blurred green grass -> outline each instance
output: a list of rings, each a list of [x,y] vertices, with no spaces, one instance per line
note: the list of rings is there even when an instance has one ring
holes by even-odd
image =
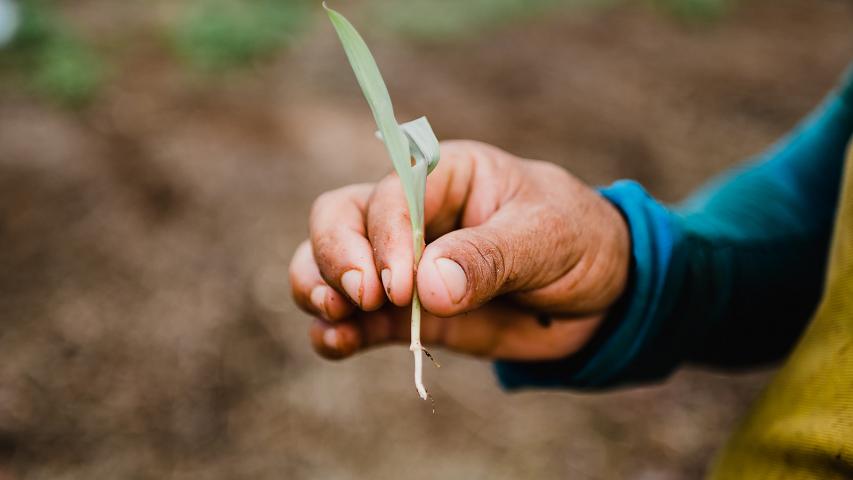
[[[188,68],[209,72],[237,70],[275,56],[310,29],[318,14],[319,0],[184,0],[177,8],[178,15],[164,26],[168,40],[177,56]],[[32,90],[63,105],[78,107],[92,99],[105,81],[108,60],[101,57],[92,46],[86,44],[60,14],[55,4],[46,0],[18,0],[21,11],[21,24],[11,47],[0,53],[0,66],[23,74]],[[487,30],[543,15],[555,9],[588,8],[607,8],[626,3],[630,0],[445,0],[365,0],[355,5],[340,5],[345,10],[357,10],[364,29],[384,30],[398,37],[429,42],[444,42],[481,34]],[[723,18],[731,5],[732,0],[642,0],[644,4],[688,23],[709,23]]]
[[[174,27],[173,39],[177,50],[192,66],[207,70],[217,71],[247,65],[261,58],[272,55],[285,46],[303,30],[310,21],[312,3],[305,0],[197,0],[188,2],[186,10]]]
[[[451,40],[456,38],[478,34],[484,30],[534,17],[554,8],[565,8],[570,6],[589,5],[603,6],[612,4],[613,0],[469,0],[462,3],[455,0],[407,0],[404,7],[394,0],[375,0],[369,4],[370,17],[376,19],[378,24],[406,37],[429,41]]]
[[[24,73],[29,80],[28,85],[38,93],[66,106],[77,107],[86,103],[95,93],[102,81],[103,73],[103,64],[91,48],[84,43],[59,17],[49,3],[39,0],[25,0],[19,3],[20,11],[20,24],[4,63]]]
[[[479,34],[486,30],[540,16],[556,9],[609,8],[622,4],[633,3],[628,0],[468,0],[461,2],[454,0],[408,0],[403,4],[394,0],[373,0],[368,4],[369,18],[375,18],[378,25],[392,30],[401,36],[427,41],[446,41]],[[689,23],[703,23],[720,20],[728,9],[730,0],[645,0],[639,4],[650,5],[664,14]]]
[[[730,9],[732,2],[731,0],[651,0],[652,4],[663,10],[666,13],[674,16],[679,19],[693,23],[705,23],[715,21],[721,19]]]

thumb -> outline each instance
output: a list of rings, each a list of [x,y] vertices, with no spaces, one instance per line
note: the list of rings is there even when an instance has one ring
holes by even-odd
[[[537,290],[562,277],[578,263],[580,256],[572,246],[574,238],[571,223],[549,209],[532,205],[507,205],[481,225],[451,232],[437,239],[426,247],[417,271],[417,288],[423,306],[434,315],[449,316],[473,310],[499,295],[511,292]]]

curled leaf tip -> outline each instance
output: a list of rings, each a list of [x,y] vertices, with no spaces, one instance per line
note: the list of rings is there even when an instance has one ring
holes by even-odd
[[[338,14],[338,12],[330,7],[328,6],[326,1],[323,1],[322,4],[323,9],[325,10],[327,14],[331,17],[336,14]]]
[[[422,162],[426,164],[427,173],[431,173],[438,164],[440,157],[440,145],[426,117],[421,117],[413,121],[399,125],[408,138],[410,145],[410,152],[417,162]]]

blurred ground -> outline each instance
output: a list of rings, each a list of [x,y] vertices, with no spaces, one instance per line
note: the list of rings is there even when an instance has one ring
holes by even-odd
[[[596,395],[568,393],[501,393],[486,364],[439,351],[443,367],[426,375],[439,407],[436,416],[418,399],[410,382],[410,358],[403,347],[371,352],[347,363],[329,363],[313,355],[306,340],[307,318],[291,304],[285,269],[292,250],[306,234],[305,218],[312,199],[325,189],[376,179],[389,169],[369,114],[330,28],[322,23],[270,63],[213,78],[183,70],[150,29],[167,7],[148,13],[144,4],[88,0],[73,3],[65,12],[114,63],[109,84],[89,106],[74,112],[30,96],[10,82],[0,82],[0,462],[20,478],[259,479],[487,479],[548,478],[669,480],[698,477],[726,434],[768,378],[764,373],[730,375],[685,370],[663,385]],[[637,7],[558,11],[455,42],[393,42],[381,34],[369,36],[403,120],[427,113],[441,138],[472,138],[490,142],[521,155],[557,161],[593,184],[633,176],[662,198],[676,201],[707,177],[768,145],[818,102],[853,56],[853,3],[841,0],[748,0],[718,24],[688,25]]]

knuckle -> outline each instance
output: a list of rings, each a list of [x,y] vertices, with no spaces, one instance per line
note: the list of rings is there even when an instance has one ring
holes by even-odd
[[[291,264],[289,268],[289,282],[291,290],[292,297],[297,300],[301,299],[303,290],[304,290],[303,283],[301,278],[295,267]]]
[[[396,171],[392,171],[383,177],[376,185],[376,190],[381,191],[390,188],[400,188],[400,182],[399,177]]]
[[[339,286],[339,277],[342,272],[343,267],[340,260],[342,252],[340,242],[336,241],[334,235],[328,235],[316,238],[314,242],[314,253],[313,257],[318,269],[321,278],[327,283],[332,286]]]
[[[440,142],[440,146],[444,151],[444,149],[451,150],[463,150],[468,151],[483,148],[488,146],[487,144],[473,140],[469,140],[456,139],[452,140],[445,140]]]
[[[360,204],[360,199],[368,197],[366,196],[373,188],[372,184],[363,183],[361,184],[353,184],[325,192],[319,195],[314,201],[312,208],[312,215],[323,212],[328,209],[334,209],[339,208],[342,203],[349,201]]]
[[[295,251],[288,266],[288,270],[291,280],[296,276],[299,265],[304,261],[303,258],[306,254],[306,249],[310,249],[310,244],[308,240],[303,240],[299,245]]]
[[[524,162],[524,167],[531,175],[534,178],[551,179],[549,180],[552,184],[554,180],[563,181],[571,180],[572,176],[567,170],[560,166],[550,162],[541,160],[528,160]]]
[[[442,156],[463,158],[477,164],[488,163],[505,162],[516,157],[496,147],[482,142],[471,140],[453,140],[441,142]]]
[[[381,179],[371,193],[367,205],[368,210],[383,212],[389,209],[396,209],[404,207],[403,185],[395,172]]]
[[[321,277],[328,283],[331,285],[338,285],[337,273],[338,273],[340,269],[337,264],[336,253],[337,251],[333,245],[320,245],[320,248],[315,249],[315,257]],[[320,241],[324,243],[329,243],[325,240]]]
[[[338,190],[333,190],[331,191],[327,191],[319,195],[314,201],[312,208],[313,211],[316,211],[331,203],[333,199],[337,194]]]
[[[295,297],[302,292],[308,282],[307,278],[309,278],[314,267],[313,263],[313,257],[310,243],[306,240],[301,243],[288,266],[288,276],[292,291]]]
[[[478,233],[472,237],[464,240],[468,248],[463,249],[468,257],[466,263],[474,270],[473,274],[477,280],[473,286],[474,290],[493,291],[500,288],[507,281],[507,257],[502,242],[492,237]]]

